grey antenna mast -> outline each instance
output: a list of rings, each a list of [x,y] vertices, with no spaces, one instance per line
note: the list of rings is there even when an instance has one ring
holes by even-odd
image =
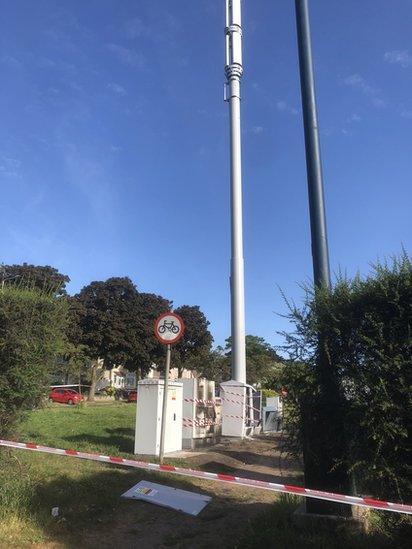
[[[243,73],[242,54],[241,0],[226,0],[226,25],[225,29],[226,47],[225,74],[227,78],[225,98],[230,108],[230,152],[231,206],[231,276],[230,280],[231,292],[231,337],[232,377],[235,381],[246,383],[245,323],[244,274],[242,214],[242,181],[241,158],[240,91],[240,81]]]

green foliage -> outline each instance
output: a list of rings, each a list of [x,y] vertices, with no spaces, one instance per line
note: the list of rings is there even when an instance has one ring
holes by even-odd
[[[282,359],[276,352],[273,347],[262,338],[257,336],[247,335],[245,339],[246,345],[247,373],[247,379],[248,383],[269,389],[280,390],[281,386],[280,378],[283,367]],[[196,357],[192,362],[193,368],[202,376],[220,383],[231,379],[231,338],[229,337],[226,341],[225,349],[219,346],[215,349],[200,353]]]
[[[114,396],[116,392],[116,388],[112,386],[108,386],[104,388],[104,391],[107,396]]]
[[[57,296],[66,295],[66,284],[71,281],[68,276],[61,273],[55,268],[50,266],[38,266],[25,263],[19,265],[0,265],[0,283],[24,289],[37,289],[43,293],[50,294]]]
[[[278,377],[278,373],[282,366],[282,359],[271,345],[262,338],[254,335],[246,335],[245,341],[246,345],[246,357],[247,383],[252,385],[263,386],[271,388],[276,384],[274,380]],[[226,339],[226,345],[225,349],[227,359],[230,365],[231,357],[231,338]]]
[[[153,363],[158,363],[164,359],[164,348],[154,336],[154,323],[157,317],[171,309],[172,303],[161,296],[155,294],[139,292],[137,300],[136,309],[134,317],[134,337],[132,351],[129,357],[125,362],[125,366],[131,371],[138,371],[140,377],[144,377],[148,372]]]
[[[153,334],[153,327],[154,321],[158,315],[169,310],[171,305],[169,301],[153,294],[139,293],[131,280],[126,278],[110,278],[105,281],[96,281],[83,288],[79,293],[71,299],[71,313],[74,320],[71,336],[72,343],[80,342],[86,347],[88,356],[92,359],[102,358],[106,367],[123,364],[131,371],[139,369],[142,375],[146,373],[154,361],[162,355],[162,350]]]
[[[172,366],[178,368],[180,372],[184,369],[193,370],[210,351],[213,338],[208,328],[210,323],[198,306],[192,306],[184,305],[173,311],[182,318],[185,324],[185,331],[183,337],[177,344],[173,346],[173,362]]]
[[[0,292],[0,436],[4,436],[8,432],[23,410],[29,409],[38,404],[41,398],[48,381],[50,372],[54,365],[56,356],[64,349],[64,336],[67,309],[65,300],[56,298],[51,295],[34,290],[26,290],[16,287],[5,285]]]
[[[267,399],[273,397],[277,396],[278,393],[275,391],[271,389],[262,389],[262,395],[263,405],[267,405]]]
[[[231,370],[230,359],[226,356],[222,347],[218,346],[217,348],[197,355],[197,357],[192,361],[193,369],[197,371],[200,377],[204,377],[217,383],[224,381],[230,380],[231,376]]]
[[[290,319],[295,325],[295,333],[287,334],[285,347],[292,359],[285,368],[282,381],[289,393],[285,403],[291,438],[296,447],[304,447],[305,416],[312,418],[312,426],[321,425],[321,418],[325,415],[324,402],[321,397],[326,373],[318,365],[319,352],[323,352],[327,363],[327,370],[338,383],[339,393],[335,405],[341,409],[344,423],[341,430],[335,426],[333,440],[328,430],[312,428],[313,448],[333,447],[336,467],[342,464],[354,475],[357,491],[390,500],[394,499],[402,501],[411,496],[410,458],[411,436],[412,296],[412,264],[406,253],[391,262],[374,266],[372,274],[363,280],[358,276],[351,280],[341,276],[330,292],[306,290],[306,302],[303,310],[290,306]],[[321,346],[318,337],[318,333],[322,333]]]

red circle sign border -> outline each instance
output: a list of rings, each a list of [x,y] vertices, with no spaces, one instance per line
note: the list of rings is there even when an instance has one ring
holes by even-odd
[[[185,325],[183,319],[177,314],[173,312],[164,313],[155,319],[154,324],[154,334],[155,336],[161,344],[165,345],[169,344],[173,344],[180,340],[183,336],[185,331]],[[162,339],[158,333],[157,328],[158,324],[163,318],[169,316],[173,316],[178,319],[181,324],[182,328],[178,334],[175,339],[169,340],[167,341]]]

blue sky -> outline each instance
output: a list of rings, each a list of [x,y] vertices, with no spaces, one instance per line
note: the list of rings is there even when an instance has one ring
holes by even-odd
[[[161,293],[177,305],[198,303],[209,319],[216,343],[222,343],[229,334],[229,177],[227,105],[222,100],[224,75],[223,0],[138,0],[70,0],[16,0],[2,3],[0,68],[2,85],[0,95],[0,219],[0,261],[52,264],[71,277],[69,289],[73,294],[90,281],[125,275],[132,277],[140,290]],[[402,244],[411,251],[412,161],[412,2],[408,0],[314,0],[310,1],[331,261],[332,270],[367,273],[372,260],[399,252]],[[303,298],[298,283],[312,277],[304,150],[293,1],[244,0],[244,69],[242,108],[246,301],[247,332],[263,336],[274,345],[282,341],[275,332],[287,326],[276,314],[285,311],[278,287],[298,302]]]

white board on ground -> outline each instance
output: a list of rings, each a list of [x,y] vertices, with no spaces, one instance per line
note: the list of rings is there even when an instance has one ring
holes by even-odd
[[[146,481],[141,481],[122,495],[125,498],[141,500],[150,503],[165,507],[171,508],[194,516],[198,515],[206,505],[210,502],[212,498],[208,496],[170,487]]]

